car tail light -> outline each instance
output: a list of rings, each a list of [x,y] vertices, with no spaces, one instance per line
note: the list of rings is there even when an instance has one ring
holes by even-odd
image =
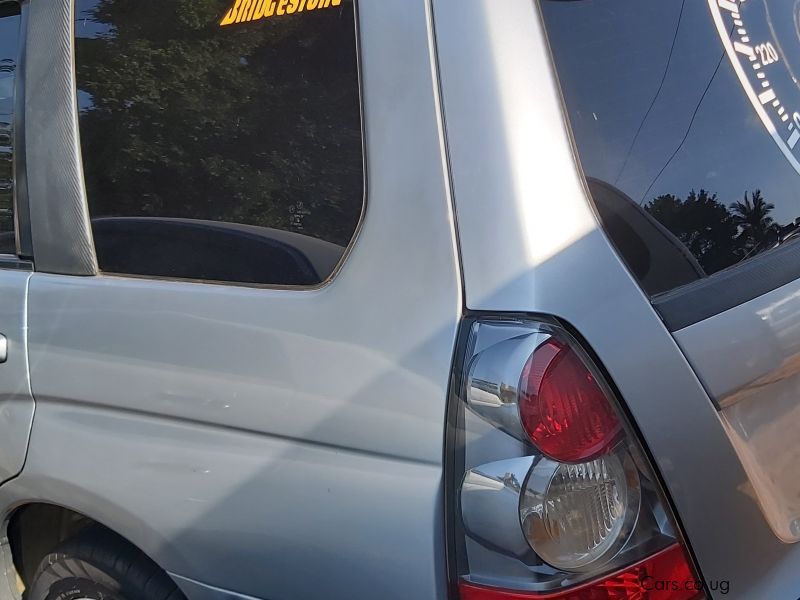
[[[688,600],[703,597],[701,584],[695,575],[654,472],[610,385],[588,353],[565,328],[555,321],[485,317],[469,321],[457,367],[448,441],[452,487],[448,505],[456,508],[451,518],[453,570],[461,600],[596,599]]]

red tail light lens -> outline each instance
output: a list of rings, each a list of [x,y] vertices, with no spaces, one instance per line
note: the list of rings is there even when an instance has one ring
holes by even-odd
[[[605,453],[619,441],[623,434],[623,428],[614,408],[590,370],[573,348],[560,340],[554,338],[539,346],[530,357],[524,367],[519,388],[519,411],[523,428],[534,444],[542,453],[558,461],[569,462],[587,461]]]
[[[692,570],[680,546],[676,544],[658,553],[639,563],[601,579],[569,589],[543,593],[510,591],[462,582],[459,586],[461,600],[693,600],[703,598],[702,583],[693,577]]]

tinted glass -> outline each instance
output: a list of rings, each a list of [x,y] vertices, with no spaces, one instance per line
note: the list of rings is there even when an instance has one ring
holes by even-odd
[[[147,276],[263,284],[316,285],[331,275],[356,231],[363,205],[363,159],[354,7],[351,0],[77,0],[76,42],[81,138],[87,192],[100,269],[109,272]]]
[[[598,212],[618,249],[647,292],[654,295],[733,267],[781,245],[794,241],[800,234],[800,115],[800,46],[800,4],[786,0],[678,0],[667,2],[644,2],[640,0],[540,0],[579,156]]]
[[[13,212],[14,200],[13,157],[13,128],[15,77],[17,66],[19,46],[19,29],[20,25],[19,6],[14,3],[0,4],[0,254],[16,254],[14,216]]]

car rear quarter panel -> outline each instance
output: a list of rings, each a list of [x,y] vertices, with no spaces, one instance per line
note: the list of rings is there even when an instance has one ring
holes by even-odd
[[[468,310],[550,313],[573,326],[595,353],[616,384],[659,469],[704,577],[709,581],[729,581],[729,598],[796,598],[800,580],[794,549],[774,537],[748,488],[748,480],[723,429],[716,409],[674,340],[609,243],[593,213],[573,151],[536,3],[529,0],[433,0],[442,82],[442,93]]]

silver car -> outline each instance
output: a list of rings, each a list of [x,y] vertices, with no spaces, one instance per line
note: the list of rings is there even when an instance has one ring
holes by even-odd
[[[797,600],[800,585],[800,203],[800,3],[782,0],[0,0],[0,600],[696,600],[702,598]]]

